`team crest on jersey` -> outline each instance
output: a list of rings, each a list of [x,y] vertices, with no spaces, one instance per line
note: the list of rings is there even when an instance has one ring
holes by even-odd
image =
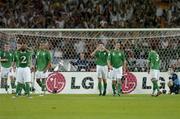
[[[66,81],[64,77],[61,73],[55,72],[56,73],[51,73],[48,77],[46,81],[46,85],[48,92],[53,93],[60,93],[64,88],[66,84]]]

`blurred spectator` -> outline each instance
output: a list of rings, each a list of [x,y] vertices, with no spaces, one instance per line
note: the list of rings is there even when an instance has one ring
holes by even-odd
[[[79,57],[76,61],[72,62],[74,61],[71,61],[71,64],[77,67],[77,71],[89,71],[89,63],[86,59],[85,57],[85,53],[83,52],[82,51],[79,55]]]
[[[74,49],[75,49],[77,54],[79,54],[83,52],[86,52],[87,51],[85,41],[83,40],[78,40],[74,45]]]
[[[179,27],[180,25],[179,21],[180,17],[180,0],[175,0],[168,2],[156,2],[156,0],[60,0],[62,1],[56,0],[0,0],[0,28],[128,28],[150,28],[165,27],[170,28],[175,27]]]
[[[178,76],[173,70],[174,69],[170,69],[170,75],[168,85],[170,90],[170,94],[179,94],[180,92],[179,93],[180,89],[180,80]]]

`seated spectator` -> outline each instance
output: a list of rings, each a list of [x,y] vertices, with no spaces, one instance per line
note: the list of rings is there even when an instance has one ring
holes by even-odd
[[[72,60],[71,63],[72,65],[77,66],[77,71],[88,71],[89,69],[89,63],[85,58],[85,54],[83,51],[81,54],[80,52],[79,58],[75,61],[73,62]]]
[[[172,70],[174,69],[170,69],[170,75],[169,79],[168,86],[170,90],[170,94],[179,94],[180,92],[179,93],[180,89],[180,81],[177,74]]]

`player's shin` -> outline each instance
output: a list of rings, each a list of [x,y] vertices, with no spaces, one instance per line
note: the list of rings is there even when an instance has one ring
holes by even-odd
[[[36,81],[41,88],[42,88],[42,84],[41,79],[37,79]]]
[[[105,96],[106,95],[107,83],[106,79],[103,79],[103,83],[104,87],[103,96]]]
[[[25,84],[25,91],[28,97],[29,95],[30,97],[30,84],[31,83],[27,82]]]
[[[15,82],[15,78],[13,79],[11,79],[11,83],[12,93],[15,93],[15,90],[14,90],[16,87]]]
[[[117,82],[117,87],[119,96],[121,93],[121,89],[122,91],[121,86],[121,81],[120,78]]]
[[[26,88],[24,82],[22,85],[21,83],[21,88],[20,93],[20,95],[23,89],[24,91],[26,96]]]
[[[155,82],[156,88],[158,92],[160,91],[159,88],[158,81],[156,80]]]
[[[11,88],[14,89],[16,88],[15,81],[16,80],[11,80]]]
[[[22,85],[22,84],[18,82],[16,88],[16,96],[17,96],[21,95]]]
[[[99,77],[98,82],[99,95],[102,95],[102,88],[101,79]]]
[[[153,96],[154,96],[156,89],[155,81],[152,81],[153,87],[152,97]]]
[[[4,87],[6,91],[7,93],[8,91],[8,89],[7,78],[3,78],[4,82]]]
[[[46,79],[47,78],[43,78],[42,81],[42,90],[45,94],[46,88],[46,83],[45,85]]]
[[[116,81],[114,80],[113,79],[112,83],[113,95],[117,94],[116,93]]]

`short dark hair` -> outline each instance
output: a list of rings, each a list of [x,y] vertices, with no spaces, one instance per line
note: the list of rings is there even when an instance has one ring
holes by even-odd
[[[152,45],[151,48],[152,50],[156,50],[156,45]]]
[[[103,44],[104,46],[104,43],[100,40],[99,39],[98,44]]]

